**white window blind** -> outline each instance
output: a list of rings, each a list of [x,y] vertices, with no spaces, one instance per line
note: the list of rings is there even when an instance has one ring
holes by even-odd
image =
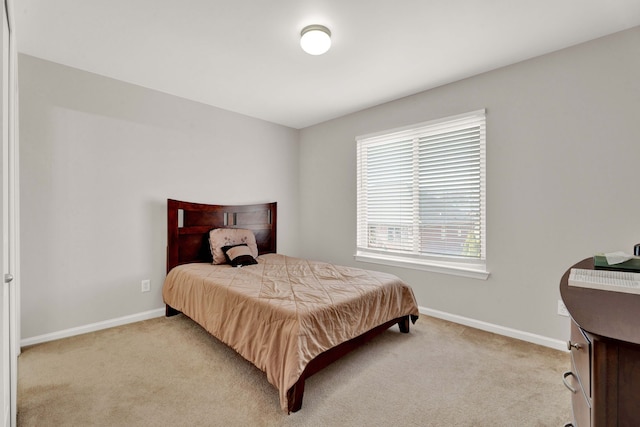
[[[410,127],[357,138],[357,247],[359,253],[389,254],[410,259],[437,259],[466,263],[483,264],[485,260],[485,152],[486,138],[484,109],[470,113],[420,124]]]

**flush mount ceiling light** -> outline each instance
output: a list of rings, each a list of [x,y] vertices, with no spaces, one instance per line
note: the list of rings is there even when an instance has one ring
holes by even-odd
[[[302,29],[301,34],[300,45],[305,52],[312,55],[321,55],[328,51],[331,45],[331,32],[327,27],[320,25],[309,25]]]

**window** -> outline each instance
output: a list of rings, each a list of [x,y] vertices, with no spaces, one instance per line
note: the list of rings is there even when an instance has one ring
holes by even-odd
[[[357,138],[357,260],[413,267],[486,279],[485,192],[485,110],[470,113]]]

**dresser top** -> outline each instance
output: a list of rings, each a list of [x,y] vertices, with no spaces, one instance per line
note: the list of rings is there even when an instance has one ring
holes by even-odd
[[[560,292],[563,301],[574,321],[584,330],[594,335],[606,338],[611,338],[636,344],[640,344],[640,295],[627,293],[578,287],[568,285],[568,279],[571,268],[594,269],[593,258],[587,258],[570,267],[563,275],[560,282]]]

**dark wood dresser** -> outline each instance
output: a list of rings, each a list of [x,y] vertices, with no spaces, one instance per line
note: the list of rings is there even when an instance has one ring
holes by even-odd
[[[571,268],[593,269],[593,258],[588,258],[576,264],[566,271],[560,282],[561,297],[571,316],[571,329],[568,347],[571,353],[571,370],[564,373],[564,384],[572,391],[573,422],[569,424],[575,427],[599,426],[640,426],[640,295],[568,286],[568,279]]]

